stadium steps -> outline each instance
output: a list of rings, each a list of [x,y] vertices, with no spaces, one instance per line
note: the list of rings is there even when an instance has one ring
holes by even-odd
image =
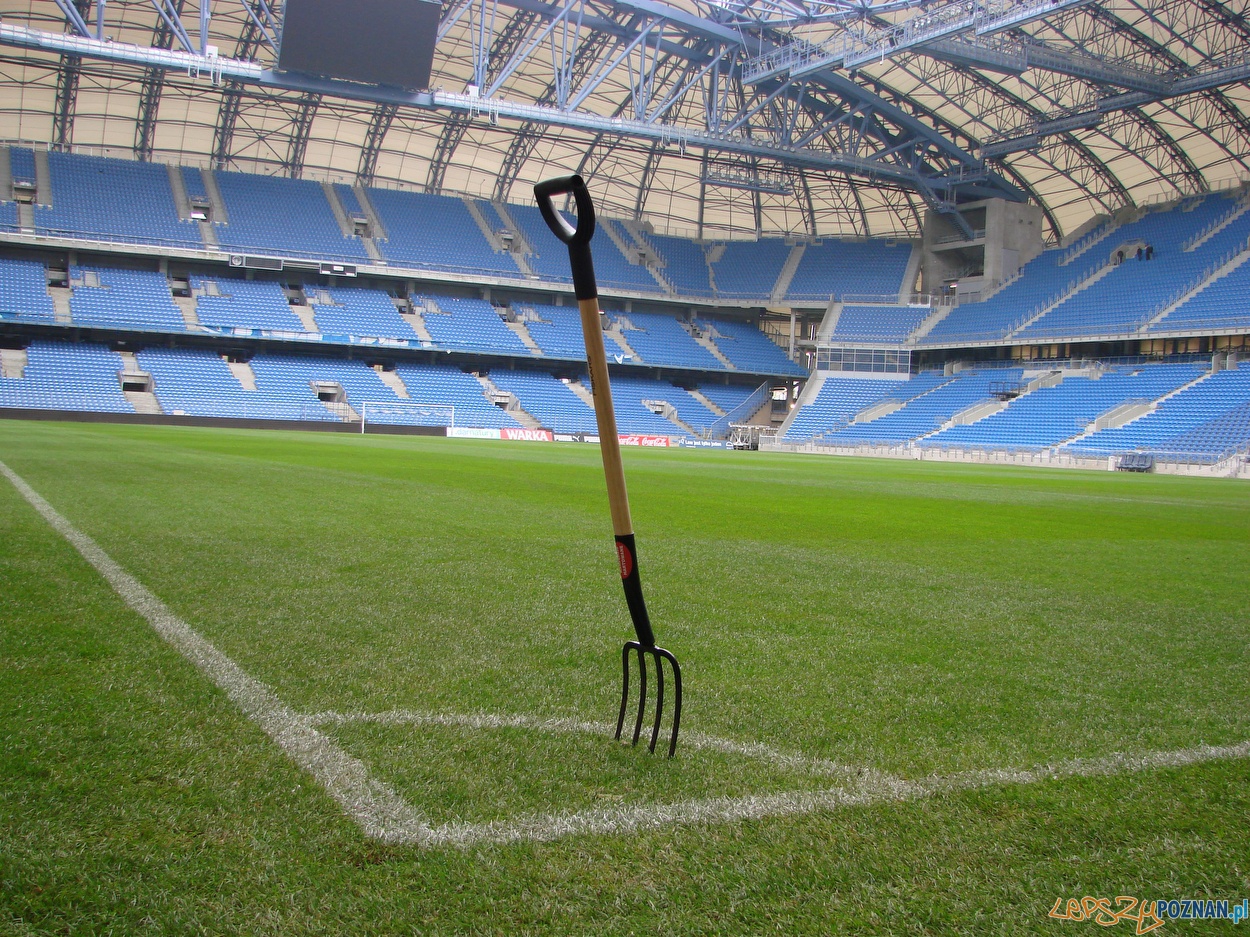
[[[475,376],[482,387],[485,395],[493,405],[502,409],[510,416],[523,426],[530,429],[537,429],[542,427],[541,421],[524,409],[519,399],[515,393],[499,388],[487,375],[479,374]]]
[[[1115,269],[1115,265],[1107,261],[1081,280],[1072,284],[1060,295],[1049,302],[1044,304],[1014,327],[1008,330],[1003,336],[1003,340],[1008,340],[1013,336],[1023,331],[1052,311],[1057,308],[1082,291],[1096,283]]]
[[[657,415],[662,416],[683,432],[693,437],[700,436],[692,427],[681,419],[675,406],[670,401],[647,398],[640,401],[643,405],[654,412],[658,409]]]
[[[1067,266],[1085,254],[1094,247],[1105,240],[1121,227],[1123,222],[1112,218],[1090,239],[1082,243],[1081,238],[1085,237],[1085,234],[1080,235],[1069,250],[1059,259],[1057,266]]]
[[[200,172],[204,183],[204,187],[210,203],[214,224],[229,224],[229,215],[215,174],[211,168],[202,168]]]
[[[724,417],[727,411],[712,401],[696,388],[686,391],[693,397],[714,413],[717,417]]]
[[[492,205],[512,237],[512,251],[514,256],[538,253],[532,244],[527,239],[521,227],[517,223],[509,211],[505,203],[495,200]]]
[[[23,379],[28,361],[28,355],[26,349],[18,349],[0,348],[0,377],[7,379]]]
[[[530,351],[534,356],[543,356],[545,354],[541,348],[535,341],[526,327],[524,322],[518,319],[514,320],[510,320],[504,319],[504,325],[515,334]]]
[[[227,360],[227,366],[232,374],[243,388],[245,390],[255,392],[258,390],[256,383],[255,373],[249,364],[245,362],[232,362]]]
[[[35,165],[36,187],[36,203],[49,208],[53,207],[53,193],[48,153],[46,149],[36,147],[33,152]]]
[[[387,230],[380,217],[368,194],[367,188],[358,182],[353,185],[353,191],[361,208],[369,223],[370,229],[373,233],[373,239],[376,248],[376,241],[380,240],[384,241],[388,239]]]
[[[1080,441],[1101,429],[1110,428],[1121,428],[1153,413],[1166,400],[1210,378],[1216,371],[1207,371],[1196,378],[1151,401],[1129,401],[1100,414],[1098,418],[1086,426],[1085,430],[1071,438],[1064,441],[1061,445],[1069,445]],[[1116,420],[1105,425],[1098,425],[1104,421]]]
[[[908,345],[914,345],[926,336],[958,306],[952,304],[947,305],[940,305],[934,308],[905,339],[904,343]]]
[[[0,145],[0,201],[13,201],[11,158],[9,147]]]
[[[348,215],[337,192],[332,184],[327,182],[322,182],[321,187],[335,219],[339,226],[344,238],[354,238],[358,237],[371,260],[381,263],[384,259],[372,237],[357,235],[354,224]]]
[[[605,338],[611,338],[625,355],[632,357],[636,361],[645,363],[643,358],[634,350],[625,337],[618,322],[613,322],[611,326],[603,332]],[[605,350],[609,358],[614,358],[614,354],[605,342]]]
[[[995,414],[1007,408],[1011,402],[1010,400],[1002,400],[995,399],[979,401],[953,415],[948,422],[949,426],[963,426],[970,425]]]
[[[137,414],[159,415],[164,412],[152,390],[153,378],[150,372],[146,371],[138,361],[134,353],[129,351],[117,351],[123,365],[118,374],[119,381],[122,385],[122,393]],[[148,390],[127,390],[124,385],[128,383],[137,383],[141,381],[146,382]]]
[[[188,329],[197,329],[200,325],[200,321],[198,315],[196,304],[196,298],[193,296],[181,296],[175,295],[172,297],[175,305],[178,309]]]
[[[67,287],[57,287],[49,286],[47,290],[54,304],[54,313],[56,324],[69,325],[73,323],[70,301],[73,291]]]
[[[807,246],[805,242],[800,242],[793,246],[781,269],[770,293],[770,302],[776,304],[782,302],[797,270]]]
[[[26,203],[17,203],[18,225],[20,232],[24,234],[35,234],[34,207],[30,204]]]
[[[185,181],[179,166],[172,164],[167,164],[166,169],[177,215],[180,221],[188,222],[192,220],[192,213],[190,201],[185,185]]]
[[[372,367],[381,382],[391,389],[399,399],[410,399],[411,396],[406,386],[396,372],[384,370],[383,366],[379,364]]]
[[[786,416],[778,429],[777,438],[781,439],[785,437],[796,417],[802,409],[816,399],[826,379],[826,374],[822,372],[815,372],[806,382],[795,405]],[[766,400],[765,405],[771,406],[771,400]]]
[[[296,297],[299,301],[289,306],[291,313],[298,317],[306,332],[319,333],[320,329],[315,321],[314,312],[311,305],[312,298],[308,296],[305,290],[301,288],[297,290]],[[328,295],[325,298],[328,304],[333,304]]]
[[[428,345],[436,344],[425,323],[421,310],[412,302],[410,296],[401,301],[397,301],[397,309],[402,319],[409,324],[423,344]]]
[[[832,296],[827,305],[823,318],[817,332],[817,343],[827,343],[831,341],[831,337],[841,316],[844,304]]]
[[[1138,334],[1144,335],[1153,327],[1190,300],[1222,278],[1233,272],[1250,258],[1250,245],[1243,245],[1243,249],[1201,281],[1171,302],[1164,306],[1138,329]]]
[[[1217,235],[1243,215],[1250,209],[1250,194],[1243,194],[1237,201],[1234,207],[1225,215],[1217,220],[1205,230],[1200,232],[1183,246],[1182,251],[1191,252],[1198,249],[1209,240]]]
[[[581,380],[571,380],[566,386],[584,402],[589,407],[594,411],[594,401],[592,391],[579,381]]]
[[[480,231],[493,250],[500,252],[507,250],[506,245],[502,243],[497,233],[492,229],[480,207],[473,199],[462,196],[461,200]]]
[[[892,399],[876,403],[853,415],[850,420],[850,424],[866,423],[888,415],[906,406],[907,401]]]
[[[912,295],[916,292],[916,284],[919,277],[924,253],[922,243],[913,242],[912,250],[900,286],[897,300],[899,305],[907,305],[911,300]]]
[[[696,343],[703,347],[719,361],[728,370],[737,370],[736,366],[723,354],[713,340],[711,335],[700,332],[687,323],[681,322],[682,327],[688,332]]]

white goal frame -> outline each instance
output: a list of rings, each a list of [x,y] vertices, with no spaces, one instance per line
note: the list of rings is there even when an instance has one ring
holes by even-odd
[[[395,401],[365,401],[360,406],[360,431],[363,435],[370,420],[370,414],[403,413],[426,415],[439,418],[442,422],[422,424],[384,424],[388,425],[441,425],[452,431],[455,426],[455,406],[448,404],[430,404],[404,400]]]

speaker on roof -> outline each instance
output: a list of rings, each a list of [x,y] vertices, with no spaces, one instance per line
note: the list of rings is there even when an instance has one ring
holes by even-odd
[[[420,0],[286,0],[278,63],[279,69],[378,85],[389,85],[411,90],[428,89],[442,3]]]

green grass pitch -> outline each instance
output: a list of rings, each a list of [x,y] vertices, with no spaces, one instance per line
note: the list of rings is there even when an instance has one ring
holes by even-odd
[[[745,453],[629,450],[625,455],[644,588],[659,640],[682,659],[687,695],[682,742],[673,761],[613,743],[608,732],[551,731],[541,720],[614,721],[621,643],[632,635],[618,577],[597,448],[396,437],[0,421],[0,459],[173,611],[298,713],[319,714],[321,730],[433,824],[540,825],[564,815],[632,815],[702,804],[809,804],[760,816],[437,848],[372,841],[282,749],[144,621],[6,481],[0,478],[0,933],[521,934],[963,934],[1088,933],[1096,926],[1047,918],[1058,897],[1235,898],[1250,896],[1250,759],[1227,757],[1169,766],[1106,768],[1106,758],[1244,744],[1250,737],[1250,486],[1233,481]],[[461,716],[522,716],[519,725],[483,729]],[[841,803],[818,800],[832,789],[871,795]],[[1208,921],[1188,932],[1237,932]]]

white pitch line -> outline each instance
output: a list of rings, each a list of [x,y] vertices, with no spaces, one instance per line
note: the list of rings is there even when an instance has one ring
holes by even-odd
[[[321,712],[308,717],[314,725],[374,724],[387,725],[433,725],[449,728],[464,728],[476,730],[493,730],[515,728],[541,732],[611,736],[615,734],[615,725],[558,717],[540,717],[521,714],[498,714],[486,713],[464,714],[425,712],[409,710],[391,710],[376,713],[354,712]],[[776,766],[823,776],[856,776],[869,769],[856,766],[842,765],[826,759],[811,758],[802,754],[782,751],[762,743],[741,741],[687,731],[681,737],[681,746],[701,750],[710,750],[764,761]]]
[[[349,755],[315,727],[314,721],[286,707],[268,686],[255,679],[168,609],[160,600],[110,558],[92,539],[78,530],[1,460],[0,471],[17,490],[109,583],[129,607],[145,618],[156,632],[199,669],[271,737],[293,762],[310,773],[360,826],[368,836],[388,842],[425,843],[429,833],[428,824],[395,792],[369,775],[366,765]]]
[[[1073,777],[1113,776],[1139,771],[1250,757],[1250,741],[1230,746],[1207,746],[1134,755],[1118,753],[1099,759],[1076,759],[1028,769],[988,769],[911,781],[869,771],[846,787],[688,801],[669,804],[640,804],[485,823],[451,823],[431,828],[425,844],[466,848],[483,844],[504,844],[520,841],[547,841],[574,835],[604,835],[634,833],[693,824],[721,824],[831,812],[842,808],[921,799],[937,795],[1011,784],[1030,784]]]
[[[548,841],[568,836],[634,833],[679,825],[731,823],[833,811],[845,807],[914,800],[942,794],[1013,784],[1031,784],[1074,777],[1100,777],[1222,760],[1250,758],[1250,741],[1234,744],[1070,760],[1022,769],[986,769],[911,781],[869,769],[853,769],[830,762],[780,752],[769,747],[690,733],[684,737],[692,747],[713,749],[816,771],[849,775],[846,787],[685,801],[668,804],[645,803],[558,814],[544,814],[483,823],[453,822],[431,828],[394,790],[370,777],[366,767],[317,730],[316,725],[373,722],[384,724],[434,724],[482,729],[515,727],[542,731],[606,733],[614,730],[605,724],[517,715],[459,715],[408,712],[300,715],[286,707],[267,686],[256,680],[187,625],[0,461],[0,470],[30,504],[100,572],[124,600],[263,728],[295,763],[311,773],[369,836],[392,843],[465,848],[522,841]]]
[[[730,823],[832,811],[841,808],[907,800],[1011,784],[1031,784],[1074,777],[1096,777],[1250,757],[1250,741],[1230,746],[1209,746],[1136,754],[1118,753],[1094,759],[1075,759],[1024,769],[987,769],[909,780],[868,768],[856,768],[779,751],[768,746],[691,733],[683,738],[683,744],[761,759],[783,767],[845,776],[848,782],[844,787],[686,801],[668,804],[640,803],[558,814],[538,814],[515,819],[480,823],[454,822],[429,828],[425,845],[467,847],[523,841],[547,841],[575,835],[608,835],[640,832],[679,825]],[[433,725],[474,729],[518,728],[537,731],[612,735],[615,726],[566,718],[546,718],[516,714],[456,714],[394,710],[377,713],[320,712],[308,718],[317,724]]]

